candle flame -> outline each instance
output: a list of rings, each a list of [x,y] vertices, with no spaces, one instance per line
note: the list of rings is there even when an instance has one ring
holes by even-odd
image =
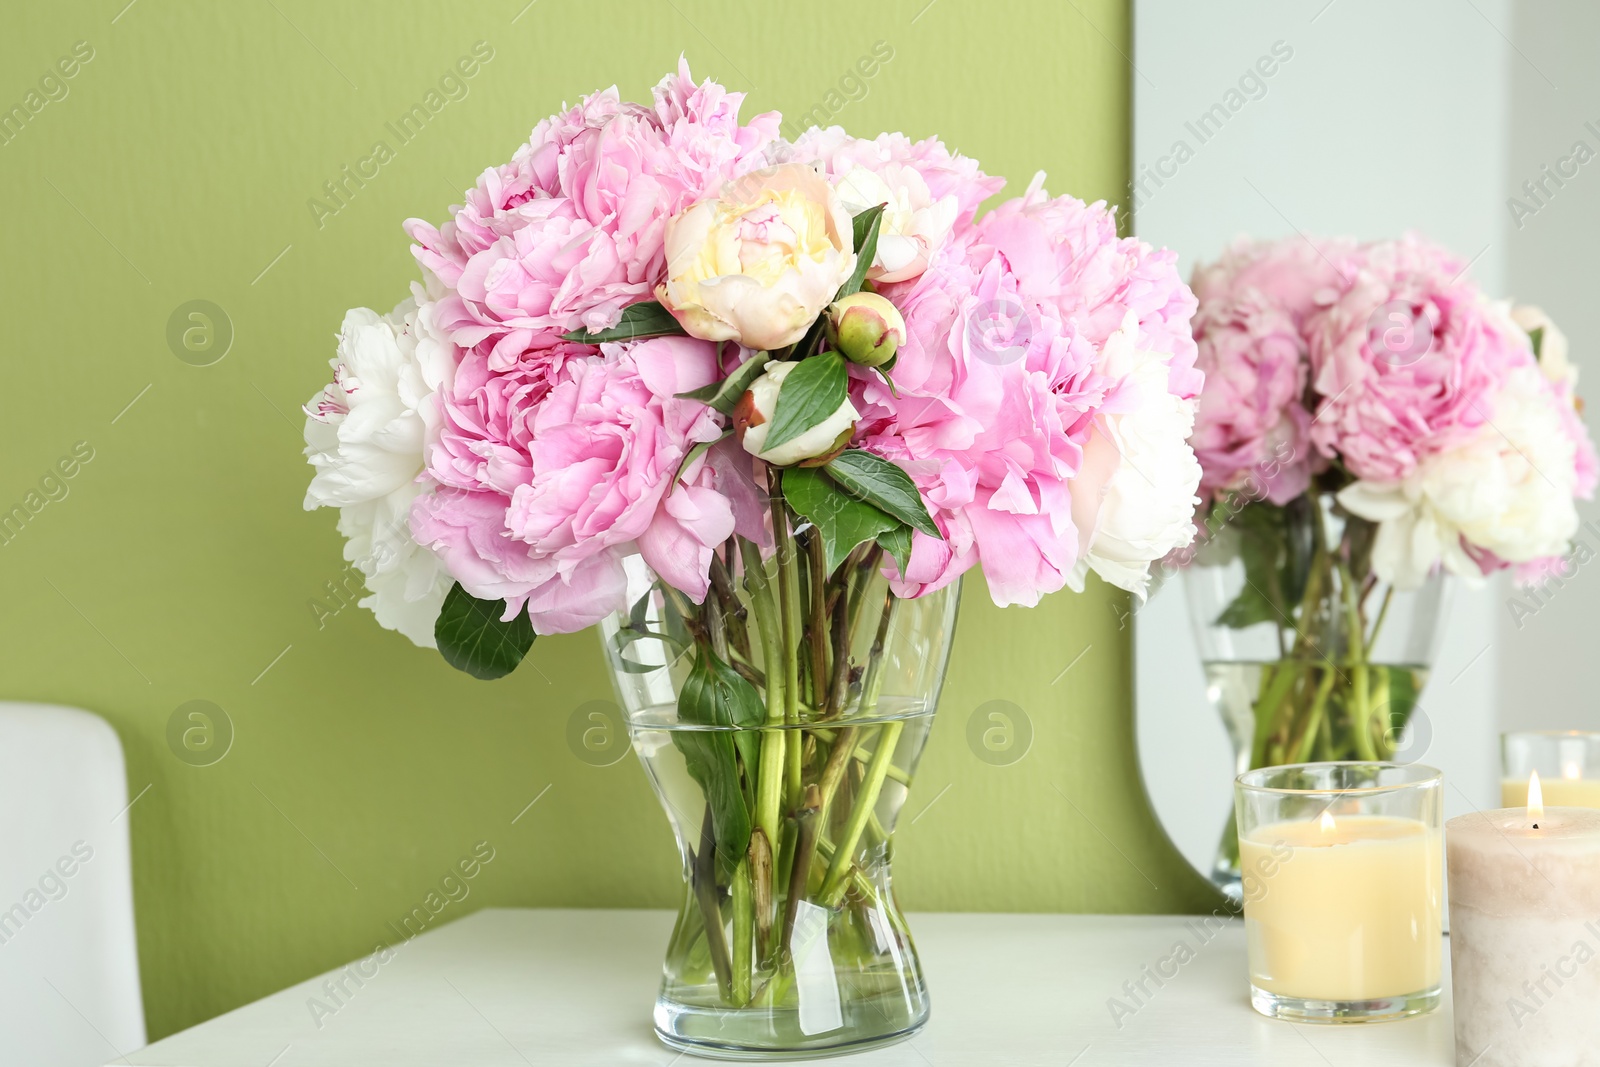
[[[1544,808],[1541,788],[1538,773],[1535,771],[1531,773],[1528,787],[1527,806],[1527,815],[1530,821],[1536,821],[1544,818]]]
[[[1582,776],[1582,772],[1580,764],[1575,760],[1570,760],[1563,763],[1562,774],[1563,778],[1569,780],[1579,780]]]
[[[1325,810],[1322,814],[1319,823],[1320,829],[1323,834],[1330,834],[1336,831],[1335,821],[1329,812]]]

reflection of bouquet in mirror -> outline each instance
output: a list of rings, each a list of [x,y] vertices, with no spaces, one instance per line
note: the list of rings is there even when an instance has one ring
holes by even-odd
[[[1419,237],[1369,243],[1298,238],[1266,243],[1238,242],[1191,279],[1200,304],[1193,323],[1206,383],[1191,441],[1203,468],[1199,541],[1182,554],[1211,695],[1233,732],[1241,769],[1312,760],[1408,758],[1398,750],[1433,655],[1446,573],[1474,585],[1506,567],[1531,580],[1560,564],[1580,523],[1573,500],[1591,496],[1596,480],[1596,454],[1581,421],[1565,339],[1541,312],[1488,299],[1466,275],[1468,264]]]
[[[608,89],[539,124],[509,163],[486,170],[445,224],[407,223],[423,279],[391,314],[351,310],[340,333],[334,380],[308,405],[307,452],[316,469],[306,506],[334,506],[378,620],[482,679],[511,672],[540,634],[576,631],[605,620],[608,653],[654,772],[668,763],[687,774],[664,791],[692,872],[693,908],[677,938],[682,996],[778,1012],[795,997],[784,953],[796,923],[846,924],[846,954],[870,958],[893,930],[865,913],[888,885],[876,872],[918,746],[924,729],[885,714],[931,716],[960,575],[981,562],[995,603],[1028,605],[1095,572],[1124,589],[1144,591],[1151,562],[1190,542],[1200,469],[1188,444],[1200,382],[1189,319],[1195,304],[1169,253],[1117,235],[1113,212],[1032,186],[978,219],[978,206],[1004,184],[937,141],[813,129],[786,143],[775,112],[739,121],[740,95],[690,78],[685,64],[639,105]]]

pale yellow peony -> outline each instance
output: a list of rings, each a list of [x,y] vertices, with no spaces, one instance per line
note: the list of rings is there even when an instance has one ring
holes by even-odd
[[[734,340],[750,348],[772,351],[800,340],[855,268],[852,224],[829,183],[806,164],[788,164],[752,173],[725,185],[719,198],[698,202],[670,220],[666,228],[667,282],[657,287],[657,297],[690,335],[713,341]]]

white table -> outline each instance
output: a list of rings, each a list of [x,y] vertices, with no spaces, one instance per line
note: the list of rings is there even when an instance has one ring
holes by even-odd
[[[1001,1064],[1088,1067],[1246,1067],[1388,1067],[1454,1063],[1449,1003],[1432,1015],[1391,1023],[1339,1026],[1297,1026],[1260,1017],[1248,1006],[1242,923],[1224,923],[1162,987],[1145,978],[1150,997],[1117,1027],[1107,1001],[1116,995],[1134,1007],[1123,986],[1172,953],[1175,942],[1200,943],[1196,918],[1179,916],[920,914],[909,917],[929,981],[934,1009],[929,1025],[909,1042],[831,1062],[858,1067]],[[690,1064],[655,1041],[650,1018],[671,916],[655,911],[490,909],[437,929],[399,947],[387,963],[369,965],[363,986],[348,978],[338,1007],[323,985],[341,972],[310,980],[161,1041],[116,1062],[169,1067],[493,1067]],[[313,1017],[313,996],[335,1011]]]

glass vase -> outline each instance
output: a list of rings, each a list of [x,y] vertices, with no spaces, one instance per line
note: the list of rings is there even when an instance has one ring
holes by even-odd
[[[1423,723],[1407,734],[1437,650],[1451,586],[1437,570],[1416,589],[1401,589],[1379,579],[1372,569],[1376,524],[1344,512],[1331,494],[1309,492],[1280,507],[1260,500],[1231,507],[1222,502],[1201,531],[1201,542],[1184,574],[1190,616],[1205,673],[1208,699],[1222,719],[1235,751],[1235,774],[1270,766],[1327,761],[1407,761],[1421,755]],[[1223,831],[1210,880],[1236,900],[1241,898],[1237,829],[1230,813]]]
[[[602,623],[602,636],[635,749],[674,829],[682,861],[683,898],[666,952],[654,1018],[657,1035],[672,1048],[714,1058],[756,1060],[856,1051],[904,1038],[925,1024],[930,1006],[920,964],[891,880],[892,838],[935,712],[953,634],[959,593],[957,584],[913,601],[893,597],[882,574],[883,550],[867,542],[830,567],[823,538],[779,505],[772,514],[781,527],[774,549],[733,537],[712,561],[712,588],[701,605],[661,581],[637,558],[629,561],[629,610]]]

